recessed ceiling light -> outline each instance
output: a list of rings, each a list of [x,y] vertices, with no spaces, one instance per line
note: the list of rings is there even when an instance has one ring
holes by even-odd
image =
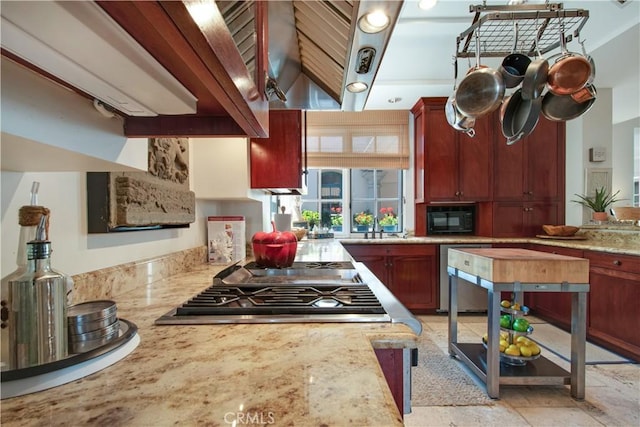
[[[356,81],[356,82],[349,83],[346,87],[347,90],[353,93],[359,93],[365,91],[368,87],[366,83]]]
[[[419,8],[424,10],[428,10],[432,8],[436,5],[437,1],[438,0],[420,0],[418,4]]]
[[[375,33],[379,32],[383,30],[388,26],[390,21],[388,16],[381,10],[371,12],[367,13],[360,18],[358,24],[359,28],[364,32],[369,33]]]

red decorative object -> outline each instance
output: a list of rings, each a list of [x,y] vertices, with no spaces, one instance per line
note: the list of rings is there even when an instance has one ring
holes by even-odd
[[[281,268],[290,267],[294,261],[297,249],[297,238],[294,233],[287,231],[281,232],[276,230],[275,222],[271,221],[273,232],[266,232],[262,231],[255,233],[252,239],[252,244],[254,256],[257,263],[262,266],[273,268]]]

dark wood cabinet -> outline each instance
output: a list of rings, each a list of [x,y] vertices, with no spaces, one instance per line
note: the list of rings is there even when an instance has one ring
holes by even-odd
[[[403,349],[399,348],[376,348],[375,353],[386,380],[393,396],[397,407],[401,415],[404,415],[404,372]]]
[[[590,260],[590,285],[587,333],[589,339],[636,361],[640,361],[640,316],[638,316],[637,303],[640,299],[640,257],[585,251],[583,256]]]
[[[434,312],[438,305],[437,296],[437,245],[391,244],[344,244],[345,249],[351,254],[356,261],[364,263],[376,276],[396,297],[406,308],[416,313]]]
[[[533,133],[521,141],[508,146],[500,137],[496,143],[494,160],[493,223],[493,236],[504,237],[532,236],[542,233],[541,225],[546,224],[560,224],[564,222],[565,162],[565,124],[561,122],[553,122],[541,117]]]
[[[530,292],[526,294],[526,302],[531,310],[532,314],[544,319],[553,324],[567,331],[570,331],[571,321],[571,293]],[[576,249],[531,244],[530,249],[543,252],[551,253],[580,258],[583,258],[583,251]]]
[[[269,114],[269,138],[251,138],[250,145],[251,188],[263,189],[268,188],[302,188],[302,119],[300,110],[272,110]]]
[[[413,107],[415,130],[416,196],[416,202],[467,201],[481,201],[490,200],[492,191],[492,175],[493,115],[478,119],[474,128],[476,133],[473,138],[452,128],[447,122],[445,110],[446,98],[423,98]]]
[[[558,224],[563,222],[564,212],[559,202],[535,201],[533,202],[495,202],[493,206],[493,235],[497,237],[509,237],[532,236],[539,234],[543,234],[542,225],[547,224]]]
[[[475,127],[476,136],[472,138],[452,128],[447,122],[445,110],[446,98],[420,98],[412,109],[414,120],[414,181],[416,198],[415,203],[415,235],[426,236],[426,211],[429,203],[456,202],[477,202],[476,234],[500,237],[533,236],[542,232],[542,224],[560,224],[564,222],[565,178],[565,122],[553,122],[541,117],[535,129],[529,136],[511,145],[507,145],[501,131],[497,112],[477,119]]]

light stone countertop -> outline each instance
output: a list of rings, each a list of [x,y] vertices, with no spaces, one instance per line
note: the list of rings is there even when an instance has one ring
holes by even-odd
[[[402,420],[378,363],[373,348],[415,347],[415,334],[406,325],[389,323],[313,324],[173,325],[155,326],[154,320],[208,286],[222,266],[201,265],[184,274],[179,274],[130,291],[118,299],[118,316],[137,324],[141,343],[130,355],[108,368],[79,380],[51,389],[2,401],[1,422],[3,426],[48,425],[115,425],[138,426],[190,425],[228,425],[259,424],[263,425],[402,426]],[[301,245],[300,257],[322,256],[327,260],[344,252],[339,244]]]
[[[570,240],[532,237],[522,238],[507,238],[472,236],[414,237],[407,238],[386,236],[381,239],[348,238],[340,240],[345,244],[456,244],[462,245],[467,244],[522,244],[533,243],[543,245],[604,252],[615,254],[622,254],[640,256],[640,232],[634,229],[629,232],[602,232],[586,229],[577,233],[584,236],[586,240]]]

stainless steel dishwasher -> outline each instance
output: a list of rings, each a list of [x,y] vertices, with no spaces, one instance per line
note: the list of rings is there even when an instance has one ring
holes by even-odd
[[[487,293],[484,289],[474,285],[462,279],[459,279],[458,286],[458,312],[477,312],[482,313],[487,312]],[[454,245],[440,245],[440,265],[439,269],[440,287],[440,297],[439,312],[448,312],[449,296],[449,288],[448,283],[449,277],[447,273],[448,253],[448,249],[473,248],[487,248],[492,246],[488,244],[456,244]]]

